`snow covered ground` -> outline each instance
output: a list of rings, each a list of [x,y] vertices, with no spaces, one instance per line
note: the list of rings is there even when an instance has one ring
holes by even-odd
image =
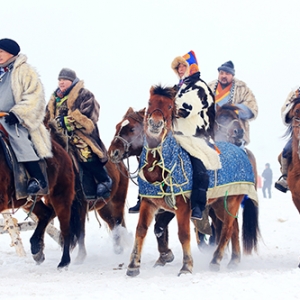
[[[225,267],[229,261],[228,255],[223,259],[220,271],[216,273],[209,270],[209,263],[212,257],[212,250],[205,252],[199,252],[193,232],[191,244],[194,261],[194,272],[190,274],[177,277],[182,261],[181,247],[177,237],[177,225],[173,220],[170,225],[170,245],[175,255],[175,260],[164,267],[153,268],[154,263],[158,257],[156,242],[153,232],[153,223],[149,230],[143,250],[141,269],[141,273],[138,277],[132,278],[126,276],[126,268],[129,262],[138,215],[126,215],[128,232],[123,234],[125,250],[121,255],[114,254],[111,236],[104,222],[100,228],[94,214],[90,212],[87,226],[86,243],[88,255],[83,265],[78,265],[71,263],[68,269],[60,272],[56,268],[60,260],[61,252],[57,244],[47,235],[45,241],[45,252],[46,258],[43,264],[37,266],[30,255],[29,239],[32,232],[22,232],[21,235],[27,256],[22,258],[16,255],[14,248],[10,247],[10,237],[6,234],[0,235],[0,269],[1,279],[0,283],[1,299],[133,299],[178,299],[195,297],[202,299],[300,299],[299,291],[300,271],[298,267],[300,250],[300,217],[292,202],[290,193],[284,194],[273,189],[273,199],[264,199],[259,189],[260,205],[260,225],[262,237],[259,242],[258,253],[248,257],[243,256],[239,267],[234,270],[230,270]],[[127,207],[135,204],[137,189],[132,183],[127,198]],[[17,212],[18,221],[23,221],[26,216],[23,212]],[[72,254],[72,258],[74,262],[77,252],[77,247]]]

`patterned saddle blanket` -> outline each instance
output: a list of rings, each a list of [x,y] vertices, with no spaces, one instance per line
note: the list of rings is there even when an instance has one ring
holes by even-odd
[[[139,188],[139,193],[141,197],[145,197],[160,198],[167,195],[177,195],[191,192],[192,188],[192,168],[189,155],[176,141],[172,134],[169,134],[160,146],[155,149],[149,149],[145,142],[140,160],[140,168],[138,180]],[[209,179],[208,199],[224,196],[225,194],[229,195],[244,194],[248,195],[253,200],[257,201],[257,197],[255,189],[255,179],[252,166],[245,151],[238,147],[230,143],[224,142],[215,142],[220,151],[220,157],[222,168],[214,171],[208,171]],[[161,160],[156,163],[168,173],[164,182],[149,183],[143,176],[143,170],[147,161],[147,155],[149,151],[159,152]]]

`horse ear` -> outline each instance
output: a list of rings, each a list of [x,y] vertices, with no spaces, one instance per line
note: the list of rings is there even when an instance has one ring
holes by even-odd
[[[131,107],[130,106],[125,115],[125,116],[133,112],[134,112],[133,108]]]
[[[153,96],[154,92],[154,86],[151,86],[150,91],[150,96]]]

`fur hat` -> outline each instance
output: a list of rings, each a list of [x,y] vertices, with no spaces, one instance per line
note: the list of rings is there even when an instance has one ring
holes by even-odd
[[[15,56],[19,54],[20,50],[20,48],[18,44],[13,40],[5,38],[0,40],[0,49],[1,49]]]
[[[231,74],[234,76],[235,74],[234,63],[233,65],[232,61],[227,61],[218,68],[218,71],[222,71],[221,70]]]
[[[183,64],[188,67],[187,68],[186,72],[183,77],[187,77],[194,74],[194,73],[199,72],[199,69],[197,59],[195,54],[194,51],[191,51],[186,54],[185,55],[176,57],[172,62],[171,67],[178,76],[178,68],[179,64]]]
[[[77,77],[75,71],[72,70],[68,68],[63,68],[60,72],[58,78],[58,80],[61,79],[69,80],[73,82]]]

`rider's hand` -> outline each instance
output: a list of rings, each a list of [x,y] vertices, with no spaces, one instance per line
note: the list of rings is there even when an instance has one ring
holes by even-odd
[[[57,119],[59,123],[60,126],[64,129],[66,129],[66,125],[64,120],[64,116],[61,116],[57,117]]]
[[[17,117],[16,117],[14,113],[10,112],[9,113],[6,117],[5,115],[5,122],[9,124],[10,125],[19,124],[19,121]]]

